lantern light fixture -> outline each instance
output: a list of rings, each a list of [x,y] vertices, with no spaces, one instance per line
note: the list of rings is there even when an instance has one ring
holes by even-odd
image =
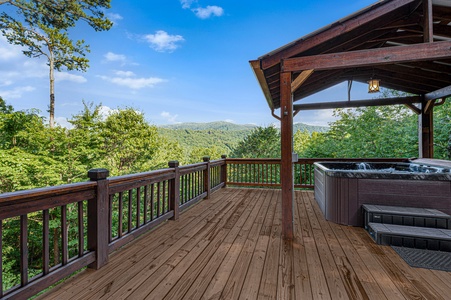
[[[375,79],[371,78],[368,82],[368,93],[376,93],[380,91],[380,81],[379,79]]]

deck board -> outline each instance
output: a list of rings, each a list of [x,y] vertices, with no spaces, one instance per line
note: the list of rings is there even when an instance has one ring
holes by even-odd
[[[296,191],[294,212],[295,228],[295,237],[293,241],[284,241],[281,237],[281,191],[268,189],[241,189],[227,188],[214,193],[211,198],[200,202],[183,213],[178,221],[169,221],[113,253],[108,264],[100,270],[86,270],[71,278],[37,299],[379,299],[446,299],[451,293],[451,273],[409,267],[390,247],[376,245],[362,228],[337,225],[325,220],[314,199],[312,191]]]

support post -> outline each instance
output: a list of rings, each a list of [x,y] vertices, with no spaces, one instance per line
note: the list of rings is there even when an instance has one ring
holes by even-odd
[[[210,171],[210,157],[208,156],[204,156],[202,161],[207,163],[207,167],[203,174],[204,187],[204,191],[206,191],[207,195],[205,199],[209,199],[210,197],[211,192]]]
[[[108,257],[109,249],[108,245],[109,241],[109,218],[108,214],[109,210],[108,207],[109,203],[108,199],[109,195],[109,181],[107,178],[110,172],[106,169],[93,169],[87,172],[91,181],[97,181],[96,198],[88,202],[88,249],[95,252],[96,260],[87,267],[89,268],[98,269],[108,263]]]
[[[174,168],[174,179],[170,181],[169,192],[170,197],[169,204],[169,209],[173,211],[174,213],[173,218],[172,216],[171,220],[176,220],[179,218],[180,196],[180,179],[179,162],[177,161],[169,161],[168,164],[169,168]]]
[[[281,94],[280,102],[281,100],[281,176],[282,198],[282,230],[284,239],[289,240],[293,240],[293,199],[294,193],[293,170],[293,164],[292,160],[293,150],[293,102],[291,90],[291,82],[292,76],[291,72],[282,72],[280,75],[281,88],[280,86]]]
[[[226,188],[227,186],[227,163],[226,158],[227,160],[227,155],[222,155],[221,158],[222,159],[224,160],[224,165],[221,166],[221,182],[224,183],[223,186],[223,188]]]
[[[433,146],[433,105],[428,107],[427,102],[423,101],[421,105],[421,112],[419,115],[418,125],[419,129],[419,158],[433,158],[434,151]]]

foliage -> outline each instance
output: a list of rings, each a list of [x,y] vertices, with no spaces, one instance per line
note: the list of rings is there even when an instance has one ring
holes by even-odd
[[[237,147],[232,150],[231,157],[244,158],[276,158],[280,157],[280,133],[273,125],[268,127],[258,127],[252,130],[251,133],[238,143]]]
[[[337,109],[334,113],[339,119],[332,123],[329,131],[312,136],[309,142],[309,147],[303,149],[304,156],[309,157],[330,157],[334,158],[355,157],[365,157],[369,158],[382,157],[412,157],[417,156],[418,151],[417,132],[417,117],[408,109],[402,106],[385,106],[383,107],[371,107],[352,109]],[[295,146],[297,142],[295,138]]]
[[[442,159],[451,160],[451,102],[450,104],[451,98],[448,98],[442,105],[434,107],[434,158]]]
[[[104,16],[102,9],[110,7],[110,0],[93,0],[83,1],[69,0],[47,1],[32,0],[28,1],[20,0],[13,0],[9,1],[0,1],[0,4],[8,4],[18,8],[15,16],[2,12],[0,16],[0,30],[10,44],[19,45],[25,48],[22,52],[28,57],[33,58],[45,56],[50,70],[49,74],[50,88],[49,122],[51,129],[54,125],[54,70],[60,71],[64,68],[68,70],[87,71],[89,61],[85,56],[89,52],[89,48],[83,40],[73,41],[69,38],[67,30],[76,25],[76,21],[81,19],[85,21],[96,30],[109,30],[113,24]]]
[[[112,175],[121,175],[139,172],[144,169],[145,164],[152,159],[158,146],[158,135],[156,127],[150,125],[145,121],[144,114],[131,108],[116,111],[109,115],[103,123],[101,127],[100,135],[102,142],[101,150],[105,153],[104,158],[107,167],[109,168]]]

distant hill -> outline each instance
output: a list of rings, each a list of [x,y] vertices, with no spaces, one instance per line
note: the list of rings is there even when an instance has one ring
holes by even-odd
[[[192,130],[197,131],[208,130],[231,131],[249,131],[258,126],[253,124],[236,124],[228,122],[222,121],[216,121],[218,122],[200,123],[181,123],[177,124],[165,125],[160,126],[160,128],[176,130]],[[295,123],[293,126],[293,131],[302,130],[300,131],[306,130],[311,133],[312,132],[325,132],[329,130],[329,127],[325,126],[317,126],[309,125],[302,123]]]
[[[191,149],[195,147],[208,148],[213,146],[221,148],[224,154],[227,154],[258,125],[246,124],[237,124],[221,121],[217,122],[201,123],[184,123],[159,126],[158,129],[159,133],[170,140],[176,140],[184,149]],[[300,123],[296,123],[293,128],[295,133],[298,130],[306,130],[309,132],[324,132],[328,130],[328,127],[322,126],[313,126]]]
[[[329,128],[328,126],[317,126],[309,125],[302,123],[295,123],[293,126],[293,131],[294,133],[298,131],[299,130],[303,131],[305,130],[309,132],[309,133],[316,132],[326,132],[330,129]]]
[[[233,131],[250,130],[258,126],[257,125],[247,124],[236,124],[228,122],[222,121],[216,121],[218,122],[200,123],[183,123],[167,125],[160,126],[161,128],[172,129],[205,130],[212,130],[229,131]]]

